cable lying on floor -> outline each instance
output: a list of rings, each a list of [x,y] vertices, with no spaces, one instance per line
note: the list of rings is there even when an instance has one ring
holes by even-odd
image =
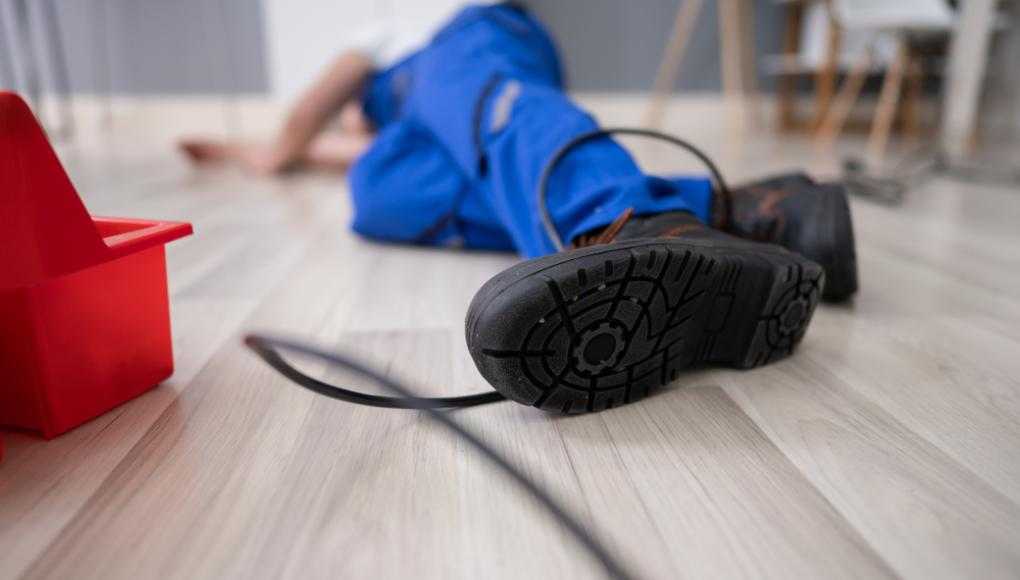
[[[505,400],[504,396],[495,391],[454,397],[419,398],[409,399],[374,395],[351,390],[321,381],[302,372],[286,361],[272,345],[275,341],[257,336],[249,336],[245,342],[259,357],[282,375],[297,384],[320,395],[350,403],[377,407],[403,409],[440,408],[461,408],[481,405]],[[374,378],[374,374],[362,373]]]
[[[459,397],[429,399],[416,396],[413,390],[349,357],[288,340],[248,334],[244,340],[245,344],[269,365],[291,380],[312,391],[335,399],[374,406],[404,408],[421,410],[431,419],[439,423],[464,440],[524,489],[563,526],[588,553],[599,562],[607,577],[624,580],[634,578],[608,550],[546,491],[510,463],[506,458],[446,414],[439,412],[438,408],[471,406],[504,399],[496,392]],[[317,359],[370,379],[400,398],[383,397],[355,392],[321,382],[302,373],[282,358],[280,350]]]

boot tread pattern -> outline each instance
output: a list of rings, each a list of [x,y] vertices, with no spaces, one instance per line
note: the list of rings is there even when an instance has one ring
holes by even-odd
[[[738,254],[706,251],[663,244],[648,244],[571,262],[533,274],[542,282],[531,291],[542,294],[539,315],[520,321],[520,347],[512,349],[481,349],[480,355],[498,360],[499,371],[524,379],[529,388],[510,397],[547,410],[569,413],[600,411],[641,399],[653,389],[677,379],[681,370],[711,362],[746,368],[786,357],[803,336],[820,291],[821,271],[807,272],[801,259],[788,254],[764,253]]]

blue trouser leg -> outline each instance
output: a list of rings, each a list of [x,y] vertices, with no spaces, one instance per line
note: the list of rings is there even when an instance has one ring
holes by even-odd
[[[388,124],[379,134],[373,146],[355,165],[349,175],[354,209],[353,230],[370,238],[409,243],[446,244],[458,243],[473,248],[499,250],[514,250],[515,246],[499,216],[489,204],[489,197],[479,192],[480,183],[468,176],[428,129],[410,118]]]
[[[351,176],[356,208],[355,229],[369,236],[405,241],[448,243],[452,237],[474,247],[501,248],[510,245],[529,258],[555,249],[541,228],[535,192],[542,169],[556,150],[577,135],[596,128],[596,122],[569,100],[561,90],[558,63],[551,43],[539,25],[519,11],[499,6],[466,9],[426,48],[391,71],[384,72],[367,93],[366,111],[388,111],[375,119],[386,125],[372,149],[359,161]],[[551,178],[547,206],[564,241],[608,224],[628,207],[638,215],[670,211],[689,211],[707,221],[711,198],[711,185],[706,179],[666,180],[645,175],[616,142],[606,139],[584,145],[566,157]],[[400,103],[393,95],[399,87]]]
[[[541,224],[536,192],[541,173],[555,152],[574,137],[597,128],[595,121],[555,88],[508,81],[490,103],[484,148],[491,174],[488,180],[488,193],[511,233],[518,250],[529,258],[555,251]],[[547,206],[561,238],[568,243],[577,236],[605,226],[630,207],[638,215],[687,210],[708,222],[712,191],[707,179],[666,180],[644,174],[626,151],[610,138],[584,144],[567,155],[553,171],[548,185]],[[504,122],[499,99],[513,100]]]

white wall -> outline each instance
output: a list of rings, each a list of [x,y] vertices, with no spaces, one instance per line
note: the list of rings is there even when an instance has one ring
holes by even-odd
[[[28,2],[28,26],[23,27],[14,19],[13,0],[0,0],[0,87],[28,92],[23,75],[13,75],[7,68],[22,70],[28,65],[24,48],[35,47],[43,94],[63,90],[54,80],[57,75],[52,56],[58,48],[67,64],[71,92],[78,94],[159,95],[263,94],[268,86],[265,67],[263,10],[260,2],[245,0],[78,0],[63,2]],[[45,5],[53,6],[57,34],[50,33],[45,24]],[[11,30],[19,30],[34,41],[21,43]]]
[[[267,50],[271,93],[275,99],[291,99],[316,76],[323,66],[340,52],[354,46],[369,28],[378,26],[380,22],[399,22],[398,30],[408,32],[415,28],[430,27],[438,20],[444,20],[469,2],[462,0],[264,0]]]
[[[274,97],[286,99],[293,97],[300,88],[306,85],[331,58],[350,44],[351,38],[377,18],[382,16],[383,0],[350,0],[334,1],[312,0],[264,0],[268,65],[271,92]]]

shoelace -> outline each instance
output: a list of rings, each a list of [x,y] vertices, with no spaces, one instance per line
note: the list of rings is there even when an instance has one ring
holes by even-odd
[[[634,211],[632,207],[625,210],[612,222],[598,233],[594,234],[579,236],[572,244],[572,248],[582,248],[597,245],[607,244],[613,241],[633,215]]]
[[[317,393],[347,401],[386,407],[396,406],[423,411],[428,417],[454,433],[485,457],[522,488],[556,520],[600,565],[608,578],[627,580],[634,578],[616,557],[575,518],[566,510],[544,489],[514,466],[502,455],[454,420],[449,414],[439,412],[435,399],[427,399],[416,396],[413,390],[393,379],[368,367],[348,356],[329,352],[288,340],[248,334],[244,340],[245,344],[272,367],[301,385]],[[283,359],[280,350],[317,359],[331,365],[340,367],[373,381],[394,394],[398,398],[379,397],[357,393],[315,381],[297,381],[294,377],[306,377]],[[470,399],[471,396],[451,399]],[[479,401],[472,404],[480,404],[487,401]],[[364,402],[364,398],[373,402]]]

